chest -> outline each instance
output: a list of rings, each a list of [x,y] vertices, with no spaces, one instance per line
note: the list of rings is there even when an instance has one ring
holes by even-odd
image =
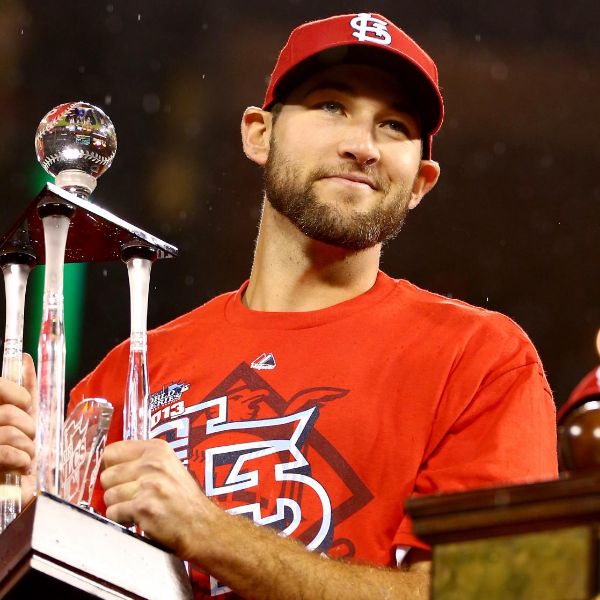
[[[192,337],[170,347],[168,352],[152,352],[153,360],[150,366],[152,435],[165,438],[185,464],[195,464],[199,480],[206,481],[216,478],[217,466],[226,464],[233,468],[240,455],[250,456],[255,465],[293,463],[299,468],[307,456],[311,455],[311,470],[319,463],[322,470],[361,472],[368,479],[378,480],[401,462],[407,473],[416,472],[434,418],[436,399],[443,387],[439,373],[425,374],[426,361],[415,367],[415,353],[406,351],[407,340],[367,336],[364,331],[338,329],[334,332],[297,331],[283,332],[238,332],[234,335],[212,334],[201,339]],[[251,469],[247,458],[239,464],[239,471]]]

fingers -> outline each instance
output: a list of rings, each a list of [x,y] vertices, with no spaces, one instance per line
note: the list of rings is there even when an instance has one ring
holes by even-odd
[[[31,406],[31,395],[27,389],[7,379],[0,377],[0,404],[5,405],[12,405],[24,411],[28,411]]]
[[[149,507],[153,507],[158,499],[164,500],[167,495],[164,490],[171,487],[172,465],[171,461],[173,452],[167,443],[160,440],[148,440],[144,441],[126,441],[113,443],[106,448],[103,459],[104,469],[100,475],[100,483],[105,491],[104,498],[107,508],[106,517],[122,524],[135,523],[142,527],[141,521],[147,522],[153,512]]]
[[[124,483],[116,485],[106,490],[104,494],[104,499],[107,509],[110,507],[120,503],[126,502],[133,499],[137,495],[139,488],[137,481],[129,481]]]
[[[8,425],[10,426],[0,427],[0,446],[11,446],[28,454],[30,458],[33,458],[35,454],[35,445],[32,439],[16,427]]]
[[[34,442],[36,425],[34,417],[29,412],[32,406],[31,395],[26,389],[4,378],[0,378],[0,471],[19,471],[24,474],[28,473],[31,468],[35,450]]]
[[[18,471],[24,474],[28,473],[31,467],[32,460],[29,453],[9,445],[0,445],[0,464],[2,467],[2,471]]]
[[[135,460],[142,456],[149,441],[140,441],[128,440],[113,443],[107,446],[104,452],[102,462],[105,469],[115,465]]]
[[[101,484],[105,490],[112,487],[138,478],[145,473],[164,470],[164,465],[167,454],[172,452],[167,444],[160,440],[149,440],[141,441],[128,440],[113,443],[106,447],[103,457],[103,470],[100,477]]]
[[[33,399],[36,395],[36,384],[35,371],[32,359],[29,355],[23,354],[23,374],[24,386],[20,386],[6,378],[0,378],[0,471],[18,471],[24,474],[28,474],[32,467],[32,462],[35,455],[35,409]]]
[[[119,503],[108,507],[107,506],[106,517],[111,520],[128,527],[134,524],[134,512],[133,501]]]
[[[0,430],[7,426],[9,427],[13,427],[21,431],[28,437],[33,440],[35,436],[35,423],[33,418],[27,413],[11,404],[0,404]]]
[[[100,475],[100,483],[105,491],[112,488],[137,479],[142,466],[139,460],[128,462],[112,466],[103,470]]]
[[[159,511],[156,501],[156,492],[162,485],[151,477],[141,477],[140,479],[116,485],[105,491],[104,498],[107,509],[106,516],[110,519],[125,525],[134,523],[141,527],[144,521],[153,516]]]

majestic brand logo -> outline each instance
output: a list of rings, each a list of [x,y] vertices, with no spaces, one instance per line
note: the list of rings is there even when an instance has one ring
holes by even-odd
[[[258,370],[273,370],[276,366],[275,356],[271,353],[263,353],[251,363],[251,368]]]
[[[352,35],[362,42],[368,41],[383,45],[390,45],[393,39],[387,29],[388,23],[384,20],[373,17],[370,13],[358,13],[350,22],[351,27],[355,30]]]

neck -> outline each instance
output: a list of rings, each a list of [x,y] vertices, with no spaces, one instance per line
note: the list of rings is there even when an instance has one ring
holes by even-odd
[[[249,285],[244,296],[244,304],[254,310],[290,312],[316,310],[334,305],[362,294],[373,286],[378,273],[380,254],[380,245],[361,251],[351,251],[312,240],[299,231],[288,219],[273,209],[269,202],[265,200]]]

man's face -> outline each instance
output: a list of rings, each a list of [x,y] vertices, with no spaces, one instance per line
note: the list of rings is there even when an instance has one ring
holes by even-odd
[[[351,250],[361,250],[393,238],[400,229],[411,204],[411,194],[420,163],[421,147],[419,122],[396,80],[385,72],[368,66],[340,65],[319,72],[295,90],[287,99],[272,130],[269,154],[265,169],[265,192],[270,204],[310,238]]]

